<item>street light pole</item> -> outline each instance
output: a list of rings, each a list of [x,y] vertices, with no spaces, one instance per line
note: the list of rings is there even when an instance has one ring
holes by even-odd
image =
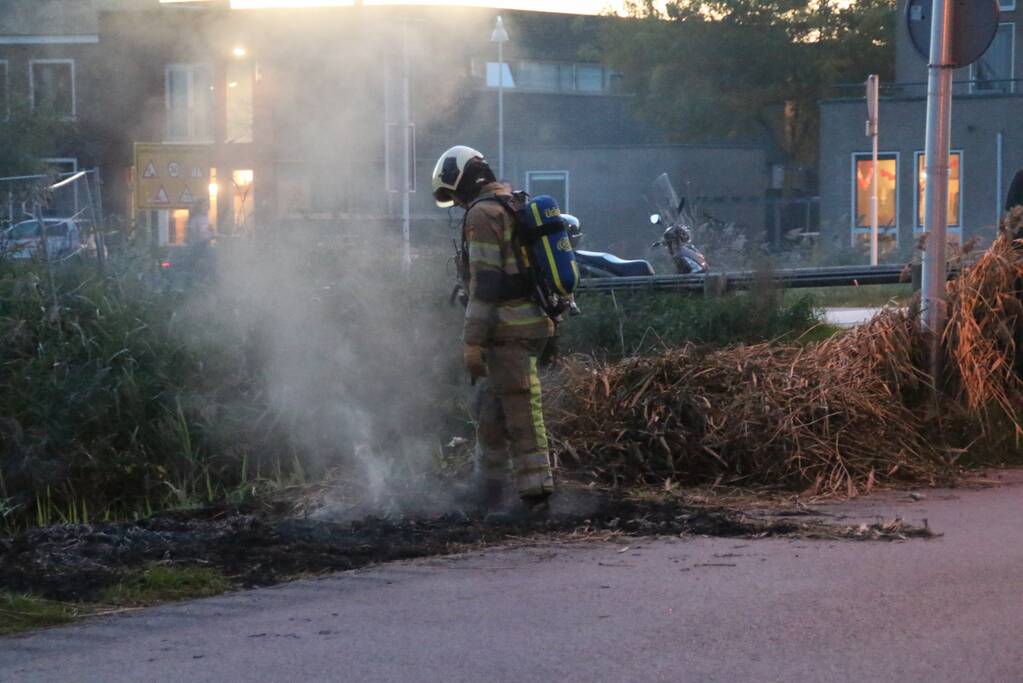
[[[925,231],[926,239],[922,271],[922,322],[928,335],[929,367],[936,386],[940,378],[942,369],[942,348],[941,343],[946,317],[945,289],[947,280],[946,245],[951,114],[951,88],[954,65],[952,37],[954,0],[933,0],[929,54],[925,159],[926,163],[925,206]]]
[[[877,266],[879,259],[878,192],[878,137],[879,77],[875,73],[867,78],[867,98],[868,112],[867,135],[872,138],[872,172],[870,213],[871,225],[871,266]]]
[[[508,35],[503,25],[502,17],[497,15],[495,26],[491,36],[491,42],[496,42],[498,49],[498,179],[504,179],[504,130],[503,97],[504,83],[503,74],[504,70],[503,53],[503,45],[508,39]]]

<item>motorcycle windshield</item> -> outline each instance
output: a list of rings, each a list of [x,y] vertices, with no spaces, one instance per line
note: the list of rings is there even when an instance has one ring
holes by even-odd
[[[673,225],[679,222],[679,214],[680,200],[667,174],[662,172],[655,180],[650,190],[652,202],[665,225]]]

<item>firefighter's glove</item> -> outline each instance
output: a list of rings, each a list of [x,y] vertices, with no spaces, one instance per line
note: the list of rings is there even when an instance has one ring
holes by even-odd
[[[463,357],[464,363],[472,379],[475,380],[487,376],[487,370],[484,355],[483,347],[473,344],[465,344],[463,348]]]

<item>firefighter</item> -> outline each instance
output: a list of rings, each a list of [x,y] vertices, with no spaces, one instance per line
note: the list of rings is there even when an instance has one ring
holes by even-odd
[[[498,181],[481,153],[469,147],[455,146],[440,155],[432,176],[433,195],[439,207],[458,206],[466,210],[462,223],[463,259],[467,259],[468,299],[463,334],[463,361],[474,382],[481,379],[476,399],[477,446],[484,478],[482,492],[484,506],[493,510],[500,501],[510,453],[522,505],[502,513],[496,511],[490,516],[495,522],[503,517],[541,517],[549,513],[549,499],[554,489],[546,430],[542,413],[541,388],[537,368],[540,356],[554,332],[553,322],[529,296],[530,288],[513,250],[514,218],[498,201],[486,201],[497,195],[508,195],[508,189]]]

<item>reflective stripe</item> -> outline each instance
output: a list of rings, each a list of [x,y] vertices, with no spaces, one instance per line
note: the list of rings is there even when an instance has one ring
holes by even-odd
[[[567,296],[569,293],[565,288],[560,279],[558,267],[550,245],[550,240],[547,236],[543,238],[541,238],[549,264],[550,269],[553,276],[554,282],[556,287],[560,293]]]
[[[549,446],[544,421],[542,407],[542,391],[537,369],[537,356],[530,354],[530,404],[537,445],[537,447],[543,450],[542,457],[545,464],[549,467],[549,457],[547,453]]]
[[[538,206],[535,202],[530,204],[535,221],[536,227],[540,227],[544,224],[540,215]]]
[[[502,305],[497,307],[499,324],[513,326],[518,326],[542,323],[546,320],[546,316],[533,302],[525,302],[520,304]]]
[[[500,245],[498,244],[474,241],[469,243],[469,259],[471,264],[492,266],[498,268],[502,268],[504,261]]]

